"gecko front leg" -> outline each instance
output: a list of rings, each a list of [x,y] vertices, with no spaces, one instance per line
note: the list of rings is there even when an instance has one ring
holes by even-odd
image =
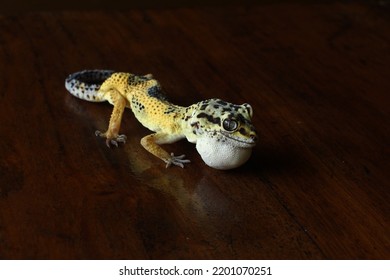
[[[190,160],[184,159],[185,155],[176,156],[172,153],[170,154],[158,145],[163,144],[168,144],[173,143],[183,138],[182,136],[166,134],[157,132],[157,133],[145,136],[141,140],[141,145],[149,152],[162,160],[166,163],[166,168],[172,165],[172,164],[183,168],[185,163],[190,163]]]
[[[117,146],[118,146],[118,142],[121,143],[125,143],[127,138],[124,134],[120,135],[119,134],[120,127],[123,113],[125,109],[127,100],[119,92],[114,89],[112,89],[105,94],[108,101],[113,104],[114,107],[110,118],[108,130],[104,133],[97,130],[94,135],[101,137],[106,138],[106,144],[109,148],[111,144]]]

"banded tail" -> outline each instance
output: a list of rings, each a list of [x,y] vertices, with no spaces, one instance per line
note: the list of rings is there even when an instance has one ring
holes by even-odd
[[[76,72],[68,76],[65,81],[65,88],[73,95],[79,98],[87,101],[96,102],[103,102],[102,96],[100,96],[99,91],[100,87],[104,81],[112,75],[115,72],[111,70],[83,70],[85,71]]]

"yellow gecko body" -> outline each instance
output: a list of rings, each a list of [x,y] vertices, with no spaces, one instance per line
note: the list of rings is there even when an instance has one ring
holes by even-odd
[[[239,166],[248,159],[247,152],[254,146],[257,139],[256,131],[251,123],[252,109],[249,104],[237,105],[226,102],[219,99],[211,99],[199,102],[188,107],[184,107],[172,104],[166,98],[158,81],[153,78],[151,74],[140,76],[128,73],[122,73],[106,70],[86,70],[69,75],[65,82],[65,86],[70,93],[79,98],[94,102],[102,102],[107,101],[114,106],[107,131],[103,133],[96,130],[96,135],[106,138],[106,143],[109,147],[111,143],[117,147],[118,142],[126,142],[126,136],[119,133],[122,116],[125,108],[130,108],[141,124],[155,133],[146,136],[141,139],[142,146],[151,153],[165,162],[169,166],[173,164],[182,167],[191,161],[184,159],[185,155],[175,156],[165,151],[160,145],[172,143],[185,138],[192,143],[196,143],[201,139],[202,144],[197,149],[207,164],[218,169],[229,169]],[[208,149],[209,143],[213,146],[227,147],[228,151],[231,155],[227,158],[234,158],[235,164],[226,164],[217,159],[218,155],[212,152],[213,148]],[[210,158],[212,163],[204,157]]]

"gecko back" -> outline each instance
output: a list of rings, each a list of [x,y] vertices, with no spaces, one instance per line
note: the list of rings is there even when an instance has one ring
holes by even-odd
[[[100,87],[104,81],[112,75],[115,72],[111,70],[86,70],[78,72],[69,75],[66,79],[65,84],[66,89],[73,95],[81,99],[93,102],[102,102],[107,101],[102,98],[99,92]]]

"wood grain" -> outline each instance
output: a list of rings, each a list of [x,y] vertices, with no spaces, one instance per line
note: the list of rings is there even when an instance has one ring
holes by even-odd
[[[389,17],[366,4],[352,3],[313,4],[280,2],[276,4],[198,8],[152,9],[100,12],[40,12],[0,18],[0,259],[386,259],[390,257],[389,128]],[[122,129],[129,141],[117,149],[108,149],[102,140],[94,137],[94,130],[107,128],[111,105],[89,103],[70,96],[64,88],[64,77],[75,71],[94,68],[155,74],[174,103],[188,105],[203,99],[218,97],[236,103],[250,102],[254,109],[254,123],[260,134],[260,141],[248,163],[239,169],[226,172],[211,169],[202,162],[193,145],[184,141],[168,146],[167,150],[186,154],[193,162],[184,169],[176,168],[165,169],[164,164],[145,151],[138,142],[149,132],[134,119],[130,111],[125,113]]]

